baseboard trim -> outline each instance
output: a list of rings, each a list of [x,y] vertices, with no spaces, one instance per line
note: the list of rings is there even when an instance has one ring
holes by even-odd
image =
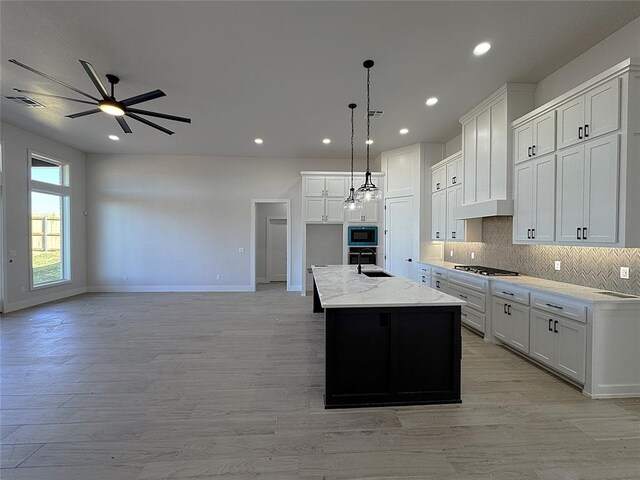
[[[10,303],[5,303],[4,313],[8,313],[36,306],[83,294],[88,292],[88,287],[82,287],[76,289],[53,293],[46,295],[44,295],[18,302]]]
[[[302,290],[302,286],[300,285],[290,285],[287,291],[294,292],[299,292]]]
[[[258,277],[260,278],[256,278],[256,283],[259,284],[264,284],[269,283],[269,282],[268,278],[264,277]]]
[[[166,292],[249,292],[254,291],[253,287],[249,285],[156,285],[152,286],[144,285],[127,286],[123,285],[115,285],[111,286],[92,286],[88,287],[88,291],[94,293],[143,293]]]

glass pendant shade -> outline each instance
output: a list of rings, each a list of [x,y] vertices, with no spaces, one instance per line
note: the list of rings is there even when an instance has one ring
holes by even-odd
[[[356,210],[360,210],[362,207],[361,203],[356,200],[353,186],[350,190],[349,196],[347,198],[344,202],[343,205],[344,210],[352,211]]]

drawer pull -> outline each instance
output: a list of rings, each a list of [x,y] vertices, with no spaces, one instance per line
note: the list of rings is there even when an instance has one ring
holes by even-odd
[[[563,310],[563,307],[555,305],[548,303],[546,303],[546,306],[557,309],[562,310]]]
[[[512,292],[502,291],[503,294],[511,296],[515,296],[515,294],[511,293]]]
[[[553,320],[554,319],[549,319],[549,324],[548,328],[549,332],[553,332],[552,326]]]
[[[557,326],[558,326],[558,322],[556,319],[554,322],[554,333],[558,333]]]
[[[460,297],[464,299],[466,299],[469,297],[465,296],[467,295],[459,294],[459,298]]]

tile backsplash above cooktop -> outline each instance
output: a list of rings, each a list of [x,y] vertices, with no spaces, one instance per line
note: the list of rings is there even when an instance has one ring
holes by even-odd
[[[446,242],[444,248],[445,260],[462,264],[471,264],[516,271],[522,274],[547,279],[636,295],[640,295],[640,249],[630,249],[587,247],[532,245],[512,245],[512,217],[492,217],[483,219],[483,243],[473,242],[466,243]],[[628,280],[619,278],[620,267],[630,267],[630,276]],[[561,261],[561,271],[556,271],[553,265],[556,260]],[[471,252],[475,252],[475,258],[471,258]],[[449,256],[452,249],[454,253],[453,257]]]

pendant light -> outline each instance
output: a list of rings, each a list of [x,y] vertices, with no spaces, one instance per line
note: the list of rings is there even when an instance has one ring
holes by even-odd
[[[367,168],[364,183],[357,189],[355,196],[357,202],[363,202],[376,201],[382,198],[382,192],[373,182],[371,178],[370,165],[370,144],[372,143],[370,137],[370,70],[375,63],[371,60],[366,60],[363,65],[367,70],[367,137],[366,146]]]
[[[354,110],[357,105],[352,103],[347,106],[351,109],[351,165],[350,169],[351,175],[351,184],[348,197],[344,202],[343,206],[344,210],[354,210],[361,209],[362,206],[361,203],[356,201],[354,193],[354,186],[353,182],[354,170]]]

